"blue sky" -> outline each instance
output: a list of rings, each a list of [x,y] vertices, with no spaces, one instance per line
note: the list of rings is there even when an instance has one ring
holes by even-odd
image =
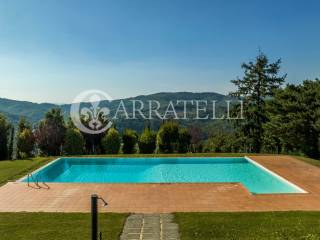
[[[315,0],[277,0],[262,1],[256,0],[117,0],[112,1],[66,0],[1,0],[0,8],[0,97],[41,102],[69,103],[81,90],[98,89],[105,91],[114,98],[119,98],[165,91],[211,91],[226,93],[233,89],[230,80],[243,74],[240,67],[242,62],[252,60],[258,53],[259,47],[272,59],[283,58],[283,72],[288,73],[288,83],[298,83],[307,78],[312,79],[320,76],[320,2]]]

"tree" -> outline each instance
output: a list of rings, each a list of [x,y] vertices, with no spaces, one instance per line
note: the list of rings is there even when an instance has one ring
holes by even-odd
[[[85,152],[88,154],[99,154],[104,153],[104,150],[101,144],[102,142],[102,138],[107,134],[104,132],[93,134],[80,131],[83,136],[85,140]],[[87,118],[82,115],[81,118],[81,122],[86,128],[91,129],[90,122],[91,118]],[[69,118],[68,125],[73,125],[71,126],[75,127],[71,119],[70,120]],[[106,120],[100,119],[102,115],[99,115],[99,118],[102,122]]]
[[[120,149],[121,143],[121,141],[119,133],[115,128],[110,128],[107,133],[102,139],[101,142],[102,146],[107,154],[118,154]]]
[[[274,96],[275,90],[279,89],[285,80],[286,75],[278,76],[280,69],[281,60],[280,59],[273,63],[269,63],[269,60],[265,54],[261,53],[256,57],[255,62],[243,63],[241,68],[244,69],[244,76],[241,80],[240,78],[231,81],[238,89],[230,95],[242,99],[244,102],[244,120],[236,121],[236,130],[241,131],[246,138],[247,145],[249,145],[249,151],[255,152],[259,153],[261,151],[263,138],[263,125],[268,121],[265,107],[265,103],[268,98]]]
[[[194,152],[202,152],[202,142],[204,138],[204,135],[201,129],[201,128],[196,125],[191,125],[189,128],[189,132],[191,136],[191,151]]]
[[[19,121],[18,126],[18,133],[21,133],[24,129],[28,128],[26,129],[32,129],[31,123],[27,121],[27,119],[23,116],[22,116]]]
[[[271,121],[267,122],[263,127],[264,128],[263,147],[264,152],[280,154],[282,150],[282,143],[281,136],[279,136],[279,132],[275,132],[278,131],[279,131],[280,127],[279,122],[278,122],[271,118]]]
[[[122,137],[122,144],[123,142],[122,150],[124,154],[131,154],[135,152],[135,150],[138,138],[137,133],[133,130],[129,129],[125,129],[123,132]]]
[[[189,129],[183,128],[179,130],[178,145],[178,152],[181,153],[185,153],[189,151],[191,142],[191,136],[188,130]]]
[[[12,159],[14,158],[13,154],[14,142],[15,129],[14,126],[10,125],[9,126],[9,132],[10,132],[9,136],[8,151],[8,159]]]
[[[20,159],[27,158],[33,156],[34,147],[35,143],[35,138],[30,128],[25,128],[18,134],[17,145],[17,157]]]
[[[232,133],[221,131],[217,131],[210,135],[206,142],[205,149],[206,152],[237,152],[238,150],[237,144],[237,140],[234,134]]]
[[[319,140],[320,136],[320,80],[316,79],[315,81],[304,81],[303,84],[297,86],[293,85],[289,85],[284,89],[276,92],[274,99],[270,100],[267,105],[268,109],[270,122],[264,125],[265,131],[269,134],[265,134],[264,141],[265,148],[270,150],[279,152],[282,151],[292,153],[302,153],[308,156],[316,158],[320,158],[320,144]]]
[[[64,144],[63,148],[66,155],[79,155],[83,154],[85,146],[85,142],[84,138],[79,130],[75,128],[68,128],[65,135]]]
[[[0,114],[0,160],[4,160],[7,159],[8,155],[8,137],[9,133],[10,125],[7,120],[4,116]]]
[[[35,137],[32,131],[32,128],[30,123],[23,117],[21,117],[18,124],[17,143],[17,158],[21,159],[24,158],[31,157],[33,154],[35,143]]]
[[[138,145],[139,143],[139,149],[140,153],[151,154],[149,153],[154,153],[154,152],[156,148],[156,133],[150,130],[150,128],[145,128],[140,137],[139,140]]]
[[[179,137],[179,127],[177,123],[173,121],[170,121],[163,123],[160,128],[157,135],[157,142],[159,150],[162,153],[173,153],[177,148],[178,141]]]
[[[47,112],[44,119],[40,122],[38,127],[36,130],[36,141],[42,153],[46,155],[50,155],[57,156],[61,154],[61,150],[65,136],[66,129],[64,119],[60,109],[59,108],[55,108]]]

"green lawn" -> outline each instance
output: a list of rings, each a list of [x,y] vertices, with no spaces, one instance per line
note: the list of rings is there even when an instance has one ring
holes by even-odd
[[[315,166],[320,167],[320,160],[318,160],[310,158],[299,156],[292,156],[300,160]]]
[[[212,239],[231,240],[287,240],[291,239],[300,240],[320,240],[320,212],[265,212],[263,213],[179,213],[175,214],[175,221],[179,224],[181,236],[181,240],[214,240]]]
[[[86,213],[0,213],[0,239],[3,240],[86,240],[90,239],[90,233],[91,235],[90,227],[91,219],[90,214]],[[125,214],[118,214],[108,213],[108,214],[99,214],[99,225],[102,232],[104,240],[118,240],[127,215]]]
[[[38,158],[34,158],[26,160],[13,160],[15,161],[8,160],[4,161],[0,161],[0,186],[11,180],[16,180],[30,172],[31,172],[36,169],[54,159],[53,157],[46,157],[48,158],[40,157],[36,157]]]

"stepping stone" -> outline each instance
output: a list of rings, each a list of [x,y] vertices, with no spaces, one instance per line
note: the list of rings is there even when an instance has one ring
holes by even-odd
[[[179,240],[180,238],[179,233],[179,229],[177,224],[173,222],[174,218],[173,214],[131,214],[126,220],[124,228],[120,237],[120,240]]]

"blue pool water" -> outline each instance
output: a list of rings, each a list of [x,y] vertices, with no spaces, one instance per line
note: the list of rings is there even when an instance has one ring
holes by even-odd
[[[269,172],[253,162],[244,158],[62,158],[34,173],[34,179],[38,179],[45,182],[76,183],[198,183],[221,182],[241,182],[251,193],[300,193],[304,191],[276,175]],[[22,180],[27,182],[27,177]]]

